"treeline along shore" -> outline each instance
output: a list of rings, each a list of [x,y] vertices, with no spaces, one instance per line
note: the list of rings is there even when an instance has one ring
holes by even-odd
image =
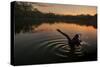
[[[15,32],[20,32],[20,28],[21,29],[25,27],[28,27],[32,25],[36,25],[36,26],[41,24],[45,22],[46,24],[46,22],[49,23],[62,22],[69,23],[73,23],[81,25],[92,26],[95,28],[97,28],[97,14],[93,15],[94,16],[88,15],[67,15],[55,14],[51,12],[49,13],[44,13],[40,11],[36,8],[33,6],[32,7],[32,3],[21,2],[17,3],[19,2],[15,2],[14,10],[15,22]]]

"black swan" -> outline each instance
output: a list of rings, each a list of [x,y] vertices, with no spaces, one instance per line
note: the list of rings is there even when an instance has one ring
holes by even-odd
[[[82,44],[80,44],[81,40],[79,38],[79,34],[77,34],[71,39],[68,35],[61,31],[62,30],[57,29],[58,33],[59,32],[63,35],[68,39],[68,43],[71,49],[71,53],[72,52],[75,50],[75,46],[78,46]]]

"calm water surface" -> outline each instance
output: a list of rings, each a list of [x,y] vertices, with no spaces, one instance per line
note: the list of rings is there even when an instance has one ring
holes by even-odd
[[[36,63],[45,63],[52,62],[50,63],[59,62],[65,62],[69,61],[67,62],[74,61],[83,61],[87,59],[88,60],[92,60],[96,59],[96,55],[93,54],[96,54],[97,40],[97,29],[92,26],[81,25],[65,23],[61,22],[57,23],[57,22],[51,24],[49,23],[45,23],[45,22],[37,26],[35,25],[31,25],[30,28],[26,29],[28,28],[21,29],[21,31],[20,32],[15,34],[15,58],[16,64],[20,64],[21,62],[21,64]],[[76,48],[75,54],[70,54],[70,48],[67,41],[66,37],[61,34],[57,31],[55,30],[58,29],[59,29],[65,33],[69,35],[70,38],[73,38],[76,33],[81,34],[80,40],[81,38],[82,42],[82,46],[79,47],[81,48]]]

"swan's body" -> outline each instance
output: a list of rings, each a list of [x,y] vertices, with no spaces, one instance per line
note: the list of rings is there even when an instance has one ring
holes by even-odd
[[[73,38],[72,40],[69,36],[58,29],[57,30],[57,31],[64,35],[68,40],[68,43],[71,49],[71,51],[74,51],[75,50],[75,46],[79,46],[81,41],[80,39],[79,41],[79,34],[76,34]]]

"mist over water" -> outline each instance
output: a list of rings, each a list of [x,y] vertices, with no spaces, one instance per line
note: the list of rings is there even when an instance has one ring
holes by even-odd
[[[51,24],[49,23],[45,23],[45,22],[41,24],[37,26],[38,25],[31,25],[27,27],[21,28],[21,31],[20,32],[15,34],[15,58],[14,56],[16,64],[27,64],[31,63],[31,64],[35,63],[33,64],[42,63],[46,63],[51,62],[49,63],[61,62],[65,62],[78,61],[91,60],[95,60],[96,58],[96,52],[97,42],[96,44],[97,38],[97,32],[96,28],[92,27],[94,26],[79,25],[74,23],[70,23],[69,25],[69,23],[59,22],[60,23],[56,22]],[[56,29],[59,29],[70,36],[71,40],[74,36],[74,35],[78,33],[81,34],[80,40],[81,38],[82,42],[80,47],[76,47],[76,49],[73,55],[72,53],[71,55],[70,51],[70,47],[68,43],[68,41],[65,36],[64,36],[58,32],[57,33]]]

